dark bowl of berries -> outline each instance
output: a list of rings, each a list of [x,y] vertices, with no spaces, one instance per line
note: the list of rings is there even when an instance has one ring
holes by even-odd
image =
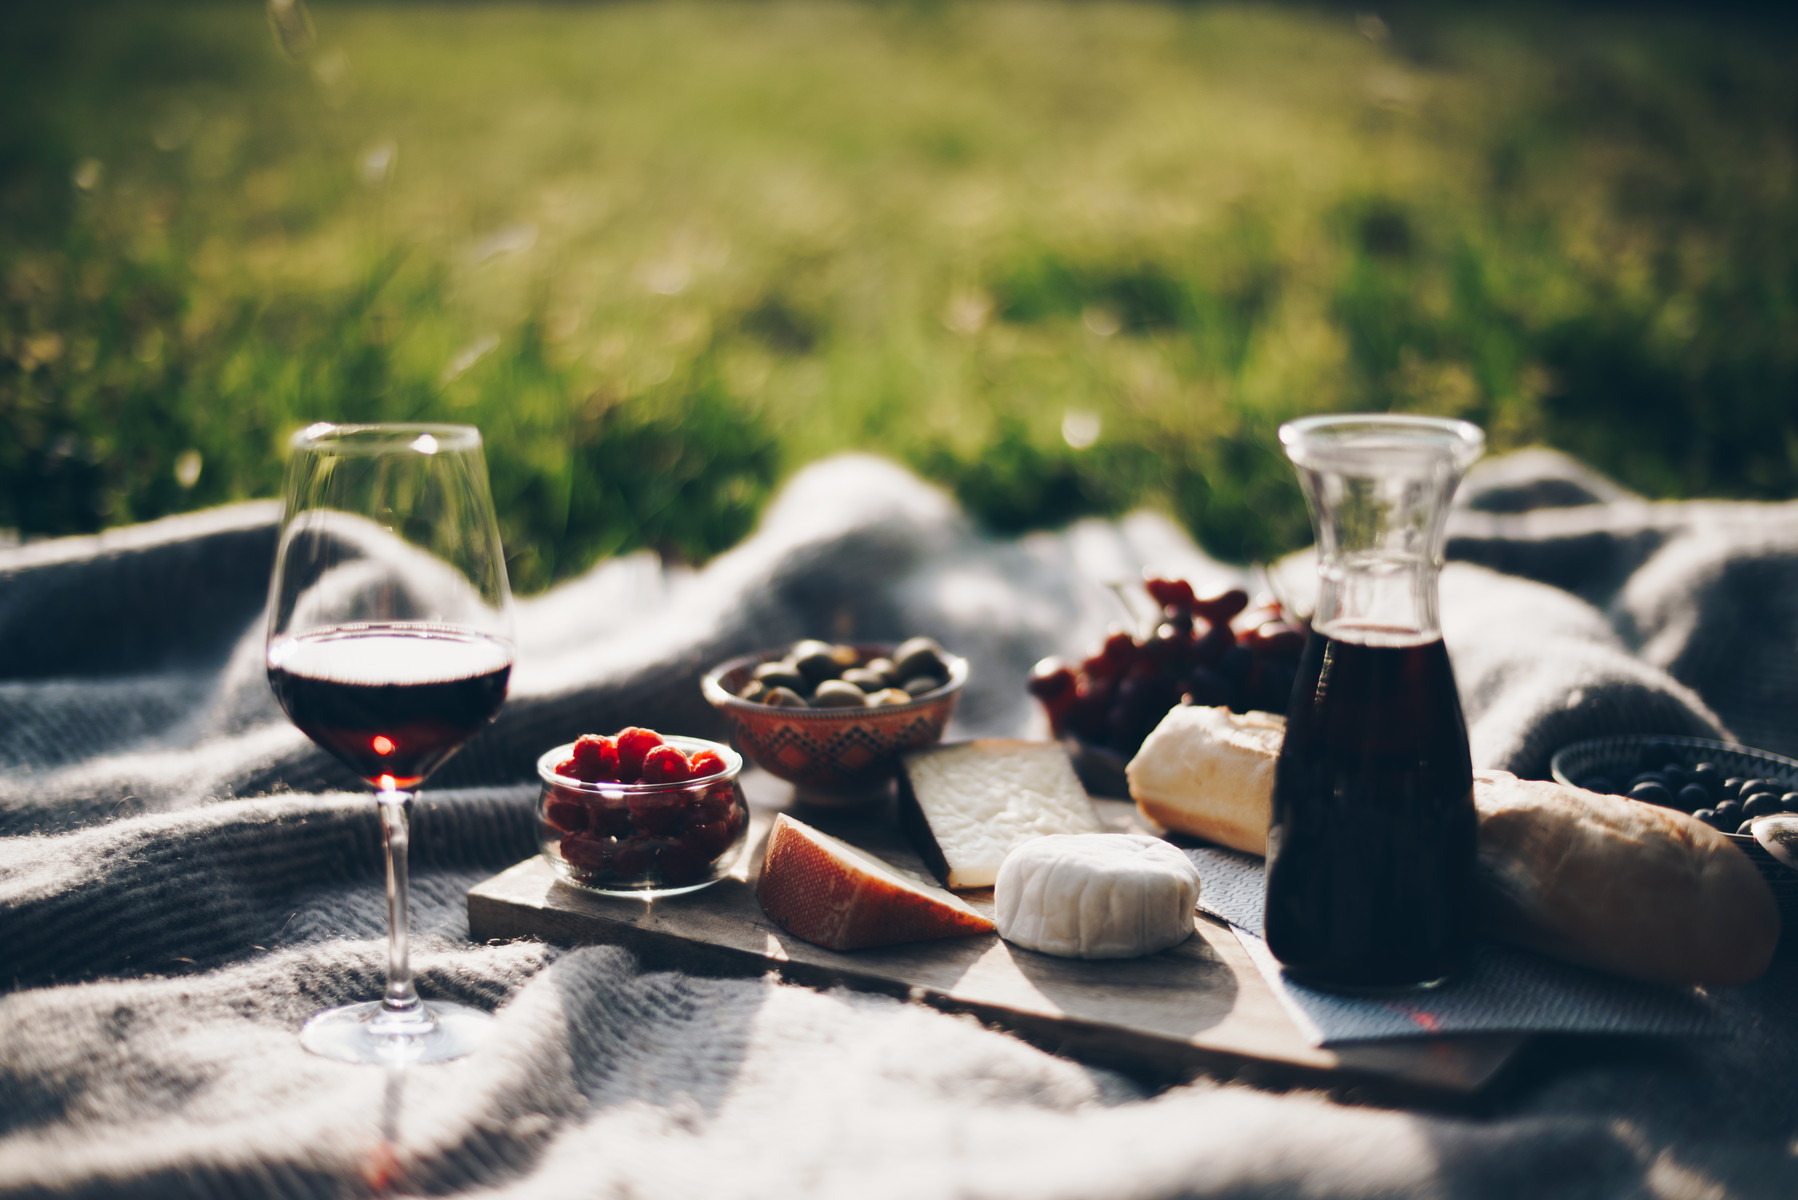
[[[1268,597],[1252,603],[1246,590],[1232,589],[1201,598],[1187,581],[1150,577],[1143,588],[1156,611],[1137,631],[1115,630],[1095,653],[1075,663],[1051,656],[1036,664],[1026,687],[1043,706],[1055,736],[1064,742],[1087,789],[1101,794],[1126,796],[1124,767],[1171,708],[1185,704],[1285,713],[1307,634],[1306,628],[1290,619],[1279,602]]]
[[[1556,782],[1680,810],[1721,832],[1755,862],[1788,916],[1798,916],[1798,874],[1773,858],[1757,841],[1752,832],[1755,819],[1777,813],[1798,813],[1798,760],[1743,746],[1705,739],[1648,735],[1625,735],[1583,741],[1563,748],[1551,758],[1550,769]]]
[[[537,764],[542,786],[537,810],[540,847],[557,875],[565,882],[600,893],[647,898],[692,892],[715,882],[735,869],[748,835],[748,809],[739,781],[743,759],[729,747],[701,739],[662,735],[632,726],[611,737],[590,734],[543,754]]]
[[[915,637],[900,643],[833,644],[811,639],[727,661],[710,671],[700,683],[705,697],[731,721],[735,742],[752,762],[800,789],[812,804],[856,802],[881,793],[894,774],[900,754],[939,742],[970,672],[966,659],[947,652],[931,638]]]

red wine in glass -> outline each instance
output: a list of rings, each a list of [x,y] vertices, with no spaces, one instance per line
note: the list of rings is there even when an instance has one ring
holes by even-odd
[[[267,675],[279,702],[299,729],[370,785],[381,825],[387,882],[388,980],[384,998],[340,1005],[315,1014],[300,1031],[301,1046],[324,1056],[352,1062],[433,1062],[460,1057],[480,1044],[491,1017],[479,1008],[418,996],[409,963],[409,820],[414,794],[429,775],[496,716],[505,698],[514,661],[511,600],[479,431],[465,425],[316,425],[295,435],[287,470],[285,511],[270,586]]]
[[[272,642],[268,650],[269,682],[292,722],[372,786],[386,790],[414,788],[497,714],[505,698],[512,664],[512,648],[498,639],[448,628],[394,624],[364,624],[320,629]]]

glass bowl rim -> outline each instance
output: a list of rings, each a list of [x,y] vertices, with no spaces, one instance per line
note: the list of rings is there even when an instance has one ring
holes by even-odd
[[[543,753],[537,761],[537,772],[543,784],[565,790],[595,794],[610,793],[651,794],[686,791],[720,782],[735,781],[743,770],[744,760],[739,753],[726,744],[684,735],[661,735],[664,743],[672,745],[689,755],[695,751],[709,749],[719,754],[727,764],[724,771],[684,780],[654,783],[611,781],[584,781],[556,774],[553,769],[554,765],[571,754],[574,742],[564,743]]]
[[[385,450],[397,444],[404,445],[423,435],[429,435],[437,441],[436,451],[468,452],[482,449],[480,429],[472,425],[445,423],[339,423],[322,421],[313,423],[295,432],[290,439],[290,447],[296,451],[324,451],[345,456],[372,453]]]
[[[773,713],[799,720],[820,721],[859,717],[864,720],[874,715],[907,712],[942,700],[957,693],[967,681],[972,669],[967,658],[944,649],[943,654],[949,668],[949,679],[944,685],[904,704],[833,708],[786,708],[744,700],[725,689],[721,681],[725,675],[740,668],[778,660],[791,650],[791,644],[780,648],[766,649],[732,658],[711,669],[701,679],[701,689],[709,703],[724,711],[754,713]],[[889,653],[902,642],[847,642],[859,650],[866,648],[884,648],[883,653]]]

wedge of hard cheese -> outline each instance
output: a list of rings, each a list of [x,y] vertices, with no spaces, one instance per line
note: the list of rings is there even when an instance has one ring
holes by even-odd
[[[765,914],[788,933],[829,949],[848,950],[913,941],[979,934],[993,931],[994,923],[948,892],[911,877],[848,844],[781,814],[771,829],[756,894]]]
[[[1170,710],[1125,769],[1131,795],[1144,815],[1167,829],[1189,833],[1232,848],[1259,855],[1265,855],[1276,761],[1284,738],[1284,718],[1261,712],[1234,713],[1223,707],[1178,706]]]
[[[949,888],[966,889],[992,887],[1006,854],[1025,841],[1049,834],[1102,832],[1103,825],[1059,744],[1005,739],[984,739],[940,746],[904,755],[900,777],[900,820],[924,859]]]

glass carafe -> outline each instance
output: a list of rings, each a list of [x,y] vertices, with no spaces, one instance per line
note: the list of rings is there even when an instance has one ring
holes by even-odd
[[[1288,710],[1287,732],[1277,767],[1267,858],[1265,927],[1269,948],[1296,978],[1329,987],[1384,989],[1434,985],[1453,973],[1470,941],[1476,830],[1468,736],[1437,613],[1447,508],[1459,479],[1484,448],[1481,430],[1467,422],[1408,416],[1348,415],[1307,418],[1281,426],[1280,439],[1300,478],[1314,524],[1319,591],[1312,627]]]

